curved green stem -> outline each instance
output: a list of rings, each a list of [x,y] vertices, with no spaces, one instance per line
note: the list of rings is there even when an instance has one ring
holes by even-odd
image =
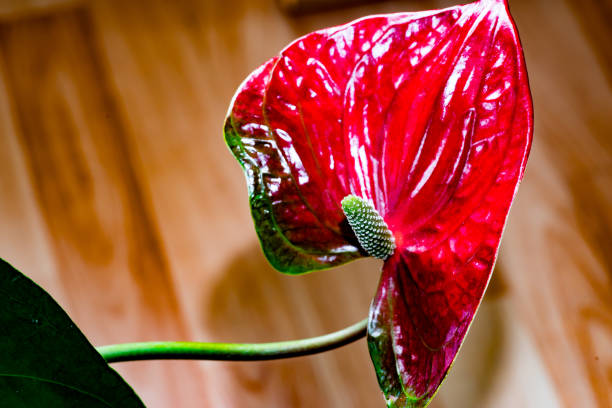
[[[142,360],[169,359],[247,361],[270,360],[309,355],[319,353],[340,347],[362,338],[366,335],[367,318],[360,322],[336,332],[321,336],[300,340],[265,343],[212,343],[190,342],[145,342],[120,344],[97,347],[97,350],[108,363]]]

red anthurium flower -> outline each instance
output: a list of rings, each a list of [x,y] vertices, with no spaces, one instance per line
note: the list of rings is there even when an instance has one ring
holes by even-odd
[[[266,256],[278,270],[295,274],[334,266],[367,254],[385,259],[381,280],[369,314],[368,344],[381,388],[390,407],[423,407],[430,401],[446,374],[462,342],[489,281],[507,214],[525,167],[532,135],[532,107],[521,46],[505,0],[485,0],[442,10],[374,16],[309,34],[294,42],[248,77],[236,94],[225,125],[226,141],[246,172],[254,221]]]

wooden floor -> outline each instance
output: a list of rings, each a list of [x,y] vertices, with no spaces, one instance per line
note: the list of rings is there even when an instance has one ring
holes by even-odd
[[[188,339],[227,341],[269,341],[315,335],[338,329],[365,316],[378,279],[380,265],[371,260],[303,277],[287,277],[273,271],[262,257],[251,222],[242,172],[223,143],[221,127],[232,93],[246,75],[292,39],[312,30],[373,13],[444,7],[458,2],[442,1],[383,2],[295,17],[283,16],[273,0],[131,0],[0,0],[0,254],[49,290],[96,345],[139,340]],[[524,182],[510,216],[495,277],[457,363],[432,408],[612,407],[612,3],[608,0],[513,0],[509,1],[523,39],[535,106],[535,140]],[[149,407],[328,407],[367,408],[384,406],[363,341],[325,355],[266,363],[139,362],[116,365]]]

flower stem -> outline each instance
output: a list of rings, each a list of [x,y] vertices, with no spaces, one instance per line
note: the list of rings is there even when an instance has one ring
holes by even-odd
[[[117,344],[97,347],[97,350],[108,363],[143,360],[177,359],[190,360],[255,361],[280,359],[315,354],[341,347],[366,336],[367,319],[353,325],[333,333],[311,338],[289,341],[266,343],[212,343],[190,342],[148,342]]]

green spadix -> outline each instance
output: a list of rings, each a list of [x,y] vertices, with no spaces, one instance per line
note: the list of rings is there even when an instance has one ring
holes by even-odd
[[[395,249],[395,243],[394,238],[385,221],[370,202],[354,195],[347,195],[341,202],[342,208],[353,231],[363,249],[370,255],[377,258],[385,260],[392,255]]]

